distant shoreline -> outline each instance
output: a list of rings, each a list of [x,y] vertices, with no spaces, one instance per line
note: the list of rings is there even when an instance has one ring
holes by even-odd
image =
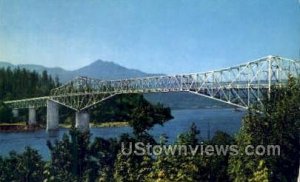
[[[90,127],[100,128],[111,127],[122,127],[129,126],[129,123],[127,122],[116,121],[112,121],[112,122],[95,123],[91,122],[93,123],[90,123]],[[60,124],[58,125],[62,128],[71,128],[72,125],[70,124]]]
[[[29,132],[39,130],[43,128],[42,126],[38,125],[32,125],[30,126],[25,123],[27,122],[20,122],[16,123],[0,123],[0,132]]]
[[[35,125],[30,126],[25,123],[27,122],[19,122],[17,123],[0,123],[0,132],[27,132],[36,131],[41,129],[45,129],[45,126]],[[100,128],[111,127],[124,127],[129,126],[129,123],[127,122],[114,121],[112,122],[94,123],[90,123],[90,127]],[[70,124],[59,124],[59,127],[62,128],[70,128],[73,126]]]

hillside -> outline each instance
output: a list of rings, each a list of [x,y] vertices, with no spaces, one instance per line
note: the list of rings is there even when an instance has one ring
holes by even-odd
[[[156,74],[149,74],[138,70],[132,69],[127,68],[119,65],[112,62],[97,60],[91,64],[74,71],[72,72],[76,75],[86,76],[94,78],[107,79],[111,79],[130,78],[150,76],[158,75]]]
[[[71,71],[60,68],[59,67],[51,68],[39,65],[29,64],[23,64],[15,65],[10,63],[4,62],[0,62],[0,68],[5,68],[9,67],[14,68],[18,67],[33,71],[34,70],[41,74],[45,69],[51,76],[55,77],[58,76],[61,82],[63,83],[70,80],[75,77],[78,76],[84,76],[101,79],[117,79],[130,78],[150,76],[159,75],[163,75],[161,74],[151,74],[140,71],[139,70],[131,69],[124,67],[115,63],[101,60],[97,60],[89,65],[83,67],[76,70]]]

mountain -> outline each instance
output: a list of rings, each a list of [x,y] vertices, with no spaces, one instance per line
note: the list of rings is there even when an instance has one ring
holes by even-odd
[[[4,62],[0,62],[0,68],[7,68],[9,67],[13,69],[18,68],[18,67],[22,69],[24,68],[25,69],[38,72],[38,73],[42,73],[45,70],[51,75],[54,77],[58,76],[61,82],[65,82],[69,80],[70,80],[76,76],[72,71],[68,71],[58,67],[54,68],[50,68],[39,65],[29,64],[23,64],[15,65],[10,63]]]
[[[115,63],[101,60],[97,60],[89,65],[83,67],[76,70],[71,71],[60,68],[59,67],[51,68],[39,65],[29,64],[23,64],[15,65],[10,63],[4,62],[0,62],[0,68],[8,68],[6,67],[15,68],[24,68],[30,70],[34,70],[40,73],[45,70],[51,75],[54,77],[58,76],[61,82],[63,83],[68,81],[76,77],[77,76],[84,76],[101,79],[107,80],[114,79],[120,79],[129,78],[142,77],[158,75],[163,75],[161,74],[151,74],[147,73],[137,70],[133,69],[129,69],[125,67],[119,65]]]
[[[97,60],[91,64],[74,71],[75,74],[76,72],[76,75],[86,76],[94,78],[105,79],[113,79],[132,78],[141,77],[159,75],[157,74],[151,74],[145,73],[141,71],[133,69],[129,69],[119,65],[112,62]]]
[[[10,63],[4,62],[0,62],[0,68],[14,67],[16,66]]]

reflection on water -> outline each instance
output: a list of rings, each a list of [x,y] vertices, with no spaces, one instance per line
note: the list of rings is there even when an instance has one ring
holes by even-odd
[[[154,137],[158,139],[160,135],[165,134],[169,137],[169,141],[171,142],[175,140],[178,134],[187,131],[193,122],[196,124],[201,133],[201,137],[205,139],[210,135],[211,137],[215,131],[220,130],[224,131],[228,133],[233,134],[238,131],[239,127],[240,127],[241,119],[244,114],[243,112],[237,112],[232,109],[224,108],[222,109],[197,109],[175,110],[172,111],[173,119],[169,121],[163,126],[155,126],[150,132]],[[54,141],[61,138],[64,133],[68,133],[68,129],[59,129],[48,134],[45,130],[41,130],[32,132],[1,133],[0,134],[0,155],[7,155],[9,151],[14,150],[18,152],[22,152],[25,146],[30,146],[35,149],[39,150],[40,154],[46,159],[50,157],[48,149],[46,145],[47,140]],[[123,133],[131,133],[132,129],[129,127],[117,127],[113,128],[91,128],[92,137],[96,137],[111,138],[120,136]]]
[[[59,138],[60,134],[60,131],[58,130],[50,130],[52,131],[47,131],[48,137],[51,138]]]

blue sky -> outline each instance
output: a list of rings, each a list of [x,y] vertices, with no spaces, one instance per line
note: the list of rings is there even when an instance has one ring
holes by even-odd
[[[81,67],[99,59],[115,62],[126,67],[138,69],[147,72],[172,74],[205,71],[234,65],[268,55],[278,55],[299,60],[300,48],[300,0],[170,0],[80,0],[0,0],[0,60],[16,64],[39,64],[52,67],[58,66],[71,70]]]

